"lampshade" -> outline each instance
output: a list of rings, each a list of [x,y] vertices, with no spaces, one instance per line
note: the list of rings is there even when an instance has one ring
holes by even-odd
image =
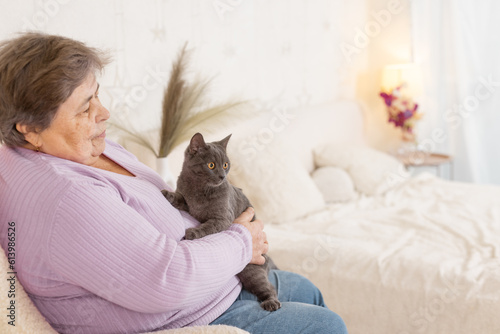
[[[388,92],[395,88],[404,84],[406,92],[412,97],[416,97],[422,95],[423,90],[422,83],[422,77],[420,68],[417,64],[413,63],[407,63],[405,64],[394,64],[385,66],[382,73],[382,87],[383,91]]]

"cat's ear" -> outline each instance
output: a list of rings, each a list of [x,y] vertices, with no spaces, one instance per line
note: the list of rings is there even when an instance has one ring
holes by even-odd
[[[191,139],[189,146],[190,153],[194,154],[194,153],[198,152],[200,148],[202,148],[206,147],[206,144],[203,137],[201,133],[196,133]]]
[[[228,142],[230,138],[233,135],[231,134],[229,135],[217,143],[226,149],[227,147]]]

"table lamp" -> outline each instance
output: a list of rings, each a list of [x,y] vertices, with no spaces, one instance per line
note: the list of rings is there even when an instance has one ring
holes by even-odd
[[[422,95],[422,79],[420,67],[414,63],[407,63],[403,64],[393,64],[385,66],[382,72],[382,90],[387,93],[392,91],[395,88],[403,86],[403,88],[409,97],[418,97]]]

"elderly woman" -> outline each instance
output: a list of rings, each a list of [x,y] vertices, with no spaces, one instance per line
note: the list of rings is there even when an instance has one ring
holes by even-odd
[[[256,333],[345,333],[345,326],[341,319],[325,307],[320,292],[306,279],[298,275],[281,271],[272,271],[269,278],[277,288],[282,308],[272,313],[263,310],[254,296],[243,290],[236,275],[249,263],[261,264],[268,247],[261,220],[251,221],[253,212],[251,208],[239,216],[229,230],[194,241],[183,240],[185,229],[200,224],[187,214],[172,207],[160,192],[167,187],[158,175],[117,144],[106,139],[106,121],[110,116],[108,110],[100,104],[97,76],[108,61],[99,51],[67,38],[36,33],[28,33],[0,44],[0,141],[3,145],[0,150],[0,243],[6,250],[8,226],[15,225],[16,237],[15,253],[17,277],[39,310],[59,333],[136,333],[203,324],[228,324]]]

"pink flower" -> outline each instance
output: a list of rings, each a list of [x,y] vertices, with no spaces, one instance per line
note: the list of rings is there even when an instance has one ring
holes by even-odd
[[[384,98],[385,102],[385,103],[387,106],[391,106],[392,102],[395,98],[391,93],[390,95],[384,92],[382,92],[381,91],[380,96]]]
[[[403,130],[411,133],[414,125],[414,121],[421,118],[421,113],[418,112],[418,104],[414,103],[411,99],[402,95],[400,91],[401,87],[397,87],[390,92],[391,93],[381,92],[380,95],[384,100],[385,105],[386,103],[388,114],[388,122],[393,124],[397,127],[401,127]]]

